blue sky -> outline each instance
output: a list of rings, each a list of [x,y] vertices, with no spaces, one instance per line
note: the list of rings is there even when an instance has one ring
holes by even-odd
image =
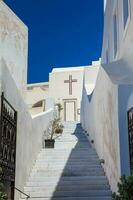
[[[103,0],[38,0],[4,0],[12,9],[22,20],[29,28],[29,45],[28,68],[28,83],[48,81],[48,75],[53,67],[62,67],[77,66],[86,65],[90,64],[92,60],[97,60],[101,55],[103,28]]]

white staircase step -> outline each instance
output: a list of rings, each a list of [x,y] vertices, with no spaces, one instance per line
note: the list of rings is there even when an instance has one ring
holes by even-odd
[[[65,176],[69,177],[70,176],[100,176],[105,175],[103,171],[99,172],[93,171],[94,172],[89,171],[85,172],[87,171],[83,172],[79,171],[75,171],[71,172],[73,171],[69,171],[61,172],[60,170],[56,170],[54,171],[46,171],[38,172],[34,171],[32,174],[32,176],[37,177],[42,177],[40,176],[48,177],[52,177],[56,176],[58,177]]]
[[[102,169],[101,165],[97,164],[93,164],[88,162],[84,162],[86,161],[82,162],[79,161],[75,163],[73,162],[72,162],[67,165],[67,162],[61,162],[63,163],[59,162],[55,162],[53,167],[53,162],[48,162],[43,164],[38,162],[38,163],[35,164],[34,168],[37,169],[48,169],[46,168],[50,169],[53,168],[51,169],[57,168],[55,169],[60,169],[64,168],[62,169],[66,168],[64,169],[69,168],[80,168],[81,166],[81,170],[83,168],[89,168],[98,169]]]
[[[67,166],[67,163],[65,167],[65,165],[56,165],[56,162],[55,165],[49,165],[49,164],[46,166],[39,165],[35,165],[34,169],[35,171],[38,170],[36,171],[51,170],[66,170],[64,171],[69,170],[73,170],[71,171],[75,170],[79,170],[92,171],[98,171],[96,170],[101,171],[101,170],[103,171],[102,167],[98,165],[96,166],[92,165],[91,167],[90,165],[88,166],[83,163],[76,165],[72,165],[68,164]]]
[[[30,198],[30,200],[112,200],[112,198],[110,197],[105,196],[101,197],[81,197],[75,196],[77,197],[59,197],[55,198],[57,197],[54,197],[50,198],[52,197],[40,198]],[[22,200],[27,199],[25,198],[21,199],[23,198],[19,199]]]
[[[102,196],[100,197],[106,196],[110,196],[111,194],[110,190],[99,190],[95,191],[93,190],[89,190],[85,191],[87,190],[82,191],[81,189],[81,192],[79,187],[78,191],[57,191],[53,192],[49,191],[33,192],[29,192],[30,197],[39,197],[37,198],[46,197],[59,197],[57,198],[62,197],[77,197],[75,196],[80,197],[93,197],[93,196],[97,197]],[[23,194],[22,197],[25,197]]]
[[[37,159],[34,165],[29,178],[24,189],[25,193],[29,194],[31,198],[28,200],[91,200],[111,200],[111,193],[109,185],[103,169],[100,163],[98,156],[86,137],[83,130],[80,125],[75,122],[64,122],[64,129],[63,133],[59,137],[55,136],[55,149],[42,149],[39,154]],[[25,197],[23,194],[23,200]]]
[[[68,185],[56,184],[58,185],[54,184],[53,185],[51,184],[52,185],[48,184],[50,185],[40,186],[36,186],[26,187],[24,188],[25,192],[40,191],[49,191],[54,192],[55,190],[58,191],[77,191],[79,189],[79,185],[74,184],[76,185],[68,184],[70,185],[66,184]],[[80,185],[80,189],[83,190],[107,190],[109,189],[109,185],[104,184],[106,185],[104,185],[98,184],[95,183],[94,185],[90,184],[91,185],[86,184]]]
[[[55,182],[63,182],[67,184],[67,182],[72,182],[74,185],[76,181],[77,185],[79,183],[84,184],[82,183],[92,184],[98,182],[98,184],[100,180],[101,184],[105,184],[103,183],[107,184],[108,182],[107,183],[107,178],[104,176],[97,176],[99,177],[95,176],[71,176],[69,177],[29,177],[29,181],[34,182],[38,182],[45,181],[46,184],[50,182],[50,183]]]

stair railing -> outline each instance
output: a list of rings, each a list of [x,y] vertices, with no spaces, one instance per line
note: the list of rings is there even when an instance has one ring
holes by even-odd
[[[26,196],[26,199],[29,199],[30,197],[30,196],[19,189],[15,187],[13,188],[22,194]]]

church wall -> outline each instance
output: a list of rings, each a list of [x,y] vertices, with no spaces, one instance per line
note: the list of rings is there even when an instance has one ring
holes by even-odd
[[[67,100],[76,100],[76,120],[79,121],[80,119],[80,115],[77,114],[78,110],[79,109],[80,109],[82,93],[83,81],[83,77],[84,69],[80,70],[74,71],[69,70],[64,72],[65,71],[59,72],[54,72],[50,73],[49,82],[50,89],[49,90],[49,96],[53,98],[55,101],[55,103],[61,103],[63,109],[61,112],[61,119],[64,120],[64,101]],[[73,78],[73,79],[77,79],[77,82],[73,83],[72,88],[72,95],[69,94],[69,85],[68,83],[64,83],[64,80],[68,80],[71,73]]]
[[[25,96],[27,79],[27,58],[28,38],[28,30],[27,28],[22,22],[10,9],[3,1],[0,1],[0,60],[2,57],[6,60],[7,66],[18,88],[23,96]]]
[[[16,187],[23,191],[24,191],[24,187],[27,179],[28,178],[34,163],[38,154],[42,147],[42,140],[44,132],[46,129],[50,120],[51,120],[53,116],[53,112],[51,108],[46,112],[40,114],[32,118],[28,111],[27,107],[21,96],[19,91],[15,83],[10,74],[8,67],[7,68],[6,63],[3,59],[2,64],[0,61],[0,67],[2,74],[0,78],[1,85],[0,92],[4,91],[5,96],[9,101],[11,104],[18,112],[17,142],[16,157],[16,184],[15,182]],[[16,198],[14,199],[18,200],[19,198],[19,192],[16,192]]]
[[[87,93],[86,88],[84,87],[81,110],[81,122],[84,129],[89,133],[91,141],[92,140],[94,140],[94,145],[96,149],[100,159],[104,159],[105,160],[105,164],[103,164],[104,169],[108,178],[110,184],[113,191],[116,191],[117,187],[117,183],[121,174],[120,165],[120,154],[119,143],[118,110],[118,89],[117,85],[113,84],[102,67],[100,67],[100,68],[95,88],[92,94],[88,96]]]

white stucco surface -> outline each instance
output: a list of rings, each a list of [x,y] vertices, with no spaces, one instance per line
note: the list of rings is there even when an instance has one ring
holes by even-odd
[[[26,26],[23,23],[10,9],[3,1],[0,1],[0,59],[3,57],[6,61],[7,66],[18,88],[23,96],[25,97],[26,88],[27,76],[27,59],[28,39],[28,30]]]
[[[50,121],[53,117],[53,110],[48,108],[47,112],[42,113],[33,117],[29,114],[28,107],[24,101],[26,96],[27,82],[27,57],[28,41],[27,43],[28,37],[28,29],[21,21],[4,3],[5,2],[0,1],[0,95],[3,91],[5,96],[8,99],[12,106],[16,109],[18,113],[17,130],[17,137],[16,160],[16,175],[15,186],[22,191],[24,190],[24,186],[32,168],[37,156],[39,152],[42,147],[43,137],[44,132],[48,126]],[[18,200],[21,193],[15,191],[15,199]]]
[[[44,132],[48,126],[50,120],[52,119],[53,115],[53,111],[54,110],[50,109],[48,111],[35,116],[36,117],[31,117],[31,116],[28,111],[27,107],[20,94],[18,88],[17,88],[15,83],[11,76],[9,71],[4,60],[1,63],[1,70],[2,74],[1,79],[1,89],[0,91],[4,91],[5,97],[9,100],[12,105],[18,112],[17,140],[16,159],[16,180],[15,184],[17,188],[21,189],[22,191],[30,172],[33,165],[39,152],[42,147],[42,140]],[[16,199],[18,199],[18,192],[16,192]]]
[[[46,104],[46,100],[49,96],[49,83],[47,82],[42,83],[28,84],[27,87],[26,97],[25,101],[28,106],[28,108],[32,116],[33,115],[38,114],[44,111],[45,111]],[[34,106],[41,102],[42,102],[42,105],[40,106]]]
[[[106,7],[104,15],[104,30],[102,52],[102,57],[101,61],[102,65],[100,68],[96,82],[89,84],[89,74],[85,73],[85,78],[82,101],[81,112],[81,120],[83,127],[87,130],[90,135],[90,138],[94,140],[94,144],[98,154],[100,158],[105,160],[105,164],[103,165],[113,191],[117,191],[117,183],[119,179],[123,174],[128,175],[130,174],[129,153],[128,127],[127,114],[128,110],[133,107],[133,63],[133,46],[131,45],[133,40],[132,31],[133,33],[133,17],[132,13],[133,9],[133,1],[129,1],[129,14],[124,28],[124,18],[123,1],[119,0],[108,0],[104,2]],[[114,15],[116,15],[116,28],[117,40],[114,40]],[[117,45],[117,51],[115,56],[114,49]]]
[[[80,107],[82,94],[83,82],[84,67],[69,67],[67,68],[58,68],[60,69],[55,68],[49,75],[49,96],[54,99],[55,103],[59,103],[61,104],[63,109],[61,112],[61,118],[64,122],[66,115],[66,119],[68,117],[70,121],[72,120],[79,121],[80,119]],[[71,75],[73,80],[76,80],[76,82],[73,82],[72,85],[72,94],[69,94],[69,83],[64,83],[64,81],[69,80],[69,76]],[[75,109],[74,111],[70,109],[73,109],[73,101],[75,104]],[[65,108],[65,104],[67,102],[66,106]],[[69,118],[68,114],[70,114]],[[75,114],[75,118],[74,120],[74,116]]]
[[[98,73],[98,77],[95,76],[93,80],[89,83],[89,77],[91,77],[91,73],[92,72],[85,74],[85,85],[84,85],[82,101],[81,108],[81,122],[84,129],[89,133],[91,141],[92,140],[94,140],[94,145],[100,158],[105,160],[105,164],[103,166],[105,170],[106,174],[108,178],[113,191],[116,191],[117,187],[117,183],[119,179],[120,175],[120,163],[119,140],[118,117],[118,90],[117,85],[114,85],[110,80],[106,73],[101,66]],[[92,94],[91,94],[87,92],[88,88],[86,88],[86,85],[92,84],[92,81],[95,86],[95,87]],[[88,76],[88,81],[87,79]]]

